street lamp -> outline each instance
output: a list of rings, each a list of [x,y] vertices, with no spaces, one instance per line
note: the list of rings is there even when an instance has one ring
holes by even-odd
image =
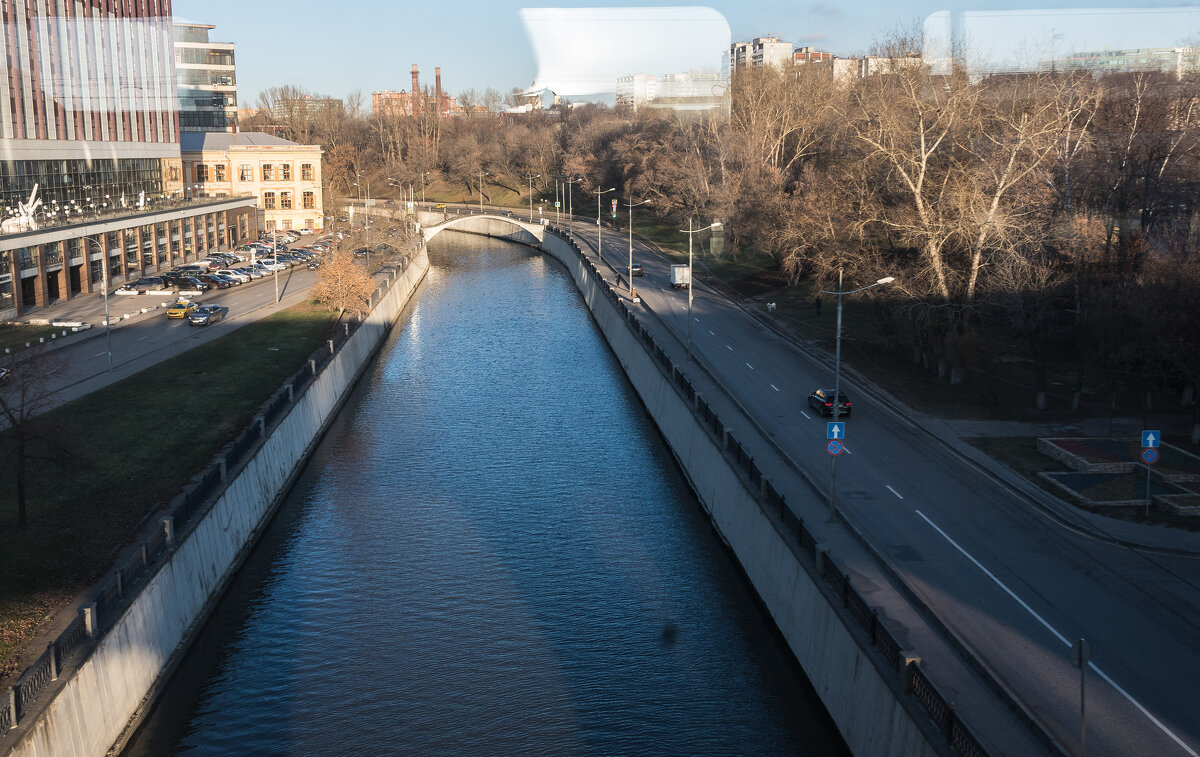
[[[112,360],[111,337],[109,310],[108,285],[108,270],[107,266],[108,252],[102,246],[100,242],[90,237],[82,237],[85,241],[95,244],[101,253],[102,271],[103,282],[102,283],[102,288],[105,310],[105,323],[106,347],[108,366],[108,371],[111,373],[113,369]]]
[[[580,179],[572,177],[564,181],[567,187],[568,213],[569,219],[573,221],[573,192],[571,192],[571,185],[574,183],[579,183]]]
[[[603,262],[601,235],[601,201],[602,195],[615,190],[615,188],[610,188],[596,191],[597,198],[597,252],[600,262]]]
[[[533,206],[532,183],[532,179],[540,177],[540,175],[527,174],[527,178],[529,182],[529,195],[530,211],[529,222],[533,223]]]
[[[366,241],[369,248],[371,238],[370,232],[371,222],[370,224],[371,216],[369,209],[370,198],[369,193],[369,178],[365,182],[366,199],[364,205],[364,223],[366,231]],[[356,186],[360,186],[356,180],[353,185]]]
[[[629,209],[629,235],[628,258],[628,281],[630,298],[635,300],[636,296],[634,289],[632,280],[633,276],[632,265],[633,267],[632,256],[633,249],[632,242],[632,230],[633,226],[632,217],[632,208],[644,204],[649,204],[652,200],[644,200],[636,203],[632,202],[631,196],[626,204]]]
[[[687,335],[688,357],[690,361],[693,357],[692,350],[692,309],[694,281],[693,276],[693,245],[692,241],[694,234],[709,230],[722,228],[722,224],[718,221],[699,229],[692,228],[692,219],[689,217],[689,229],[679,231],[688,234],[689,248],[689,258],[688,269],[689,273],[687,286],[688,292],[687,325]]]
[[[839,266],[838,291],[833,292],[821,290],[824,294],[837,295],[837,313],[835,339],[835,381],[832,400],[832,421],[836,423],[840,415],[840,352],[842,325],[842,297],[875,287],[893,282],[895,278],[890,276],[882,278],[871,284],[854,290],[842,291],[843,270]],[[831,455],[831,484],[829,504],[829,522],[836,521],[836,476],[838,455]]]
[[[483,214],[483,203],[482,184],[484,175],[491,175],[490,172],[487,172],[480,168],[479,173],[479,192],[480,196],[479,200],[480,208],[480,213]]]

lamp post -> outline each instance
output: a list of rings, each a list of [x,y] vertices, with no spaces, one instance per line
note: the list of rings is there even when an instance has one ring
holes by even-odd
[[[480,197],[479,201],[480,207],[480,213],[483,214],[483,203],[482,184],[484,175],[491,175],[490,172],[487,172],[480,168],[479,175],[479,191]]]
[[[878,280],[871,284],[854,290],[842,291],[843,281],[843,270],[839,266],[838,290],[833,292],[821,290],[824,294],[837,295],[837,311],[835,341],[835,379],[832,402],[832,419],[836,424],[840,415],[840,350],[842,326],[842,297],[875,287],[893,282],[895,278],[890,276]],[[829,522],[835,521],[837,516],[836,505],[836,476],[838,455],[831,455],[831,484],[829,504]]]
[[[529,195],[530,211],[529,222],[533,223],[533,206],[532,183],[532,179],[540,177],[540,175],[527,174],[527,178],[529,182]]]
[[[108,253],[98,241],[90,237],[82,237],[85,241],[95,244],[101,253],[102,271],[102,288],[105,310],[105,324],[106,346],[108,370],[111,373],[113,369],[112,358],[110,321],[109,314],[108,281],[108,272],[107,263]]]
[[[615,191],[615,188],[610,188],[596,191],[597,199],[597,253],[600,261],[603,262],[601,235],[601,199],[604,194],[611,191]]]
[[[721,228],[722,224],[718,221],[699,229],[692,228],[693,224],[689,217],[689,229],[679,231],[688,234],[689,247],[688,280],[687,335],[688,357],[690,361],[693,357],[692,338],[692,309],[694,281],[693,276],[693,238],[694,234],[709,230]]]
[[[637,206],[650,203],[650,200],[645,200],[635,203],[633,203],[631,196],[626,204],[629,210],[629,234],[628,257],[628,280],[630,299],[636,298],[632,280],[633,276],[632,268],[633,264],[632,259],[632,254],[633,250],[632,243],[632,230],[633,226],[632,217],[632,209]]]
[[[571,185],[580,181],[573,177],[566,180],[565,183],[567,187],[568,215],[571,220],[573,220],[573,194],[571,191]]]

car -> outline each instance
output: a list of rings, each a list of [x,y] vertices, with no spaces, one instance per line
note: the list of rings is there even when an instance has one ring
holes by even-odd
[[[644,270],[640,264],[634,263],[631,267],[631,276],[644,276]]]
[[[818,389],[809,394],[808,400],[810,408],[818,412],[823,416],[832,416],[834,408],[832,399],[834,392],[830,389]],[[839,399],[838,416],[847,418],[851,416],[852,405],[845,393],[839,392]]]
[[[178,289],[182,291],[197,291],[201,292],[209,290],[211,286],[194,276],[178,276],[173,278],[173,282]]]
[[[228,261],[217,258],[206,258],[196,262],[196,265],[206,268],[209,272],[217,270],[228,265]]]
[[[207,272],[207,267],[203,267],[196,265],[184,265],[174,269],[171,273],[185,276],[189,275],[194,276],[194,275]]]
[[[188,317],[189,324],[193,326],[206,326],[223,318],[223,310],[219,305],[207,304],[196,308]]]
[[[215,278],[227,281],[232,286],[239,286],[243,283],[239,278],[218,272],[212,272],[211,276]]]
[[[288,269],[289,265],[274,258],[260,258],[257,262],[257,264],[272,272],[285,271]]]
[[[225,277],[221,277],[206,273],[196,277],[201,281],[216,289],[226,289],[233,286],[233,282]]]
[[[159,276],[154,277],[144,277],[130,284],[125,285],[127,288],[138,292],[157,291],[169,290],[172,288],[170,282]]]
[[[364,257],[369,256],[372,251],[370,248],[363,247],[353,250],[352,254],[355,256]]]
[[[168,308],[166,314],[167,318],[184,318],[192,314],[196,310],[197,305],[189,300],[180,300]]]
[[[319,269],[322,264],[320,260],[314,258],[308,262],[307,267],[308,270],[315,270]]]
[[[282,262],[294,267],[306,261],[303,258],[287,253],[280,252],[275,255],[275,259],[279,262]]]
[[[265,273],[260,269],[252,265],[245,265],[232,270],[248,276],[253,280],[262,279]]]
[[[300,235],[305,236],[314,234],[314,230],[310,228],[302,228],[297,230]]]
[[[217,253],[212,253],[212,255],[218,256],[226,259],[233,263],[239,263],[245,261],[245,256],[235,251],[225,251]]]
[[[240,283],[249,283],[253,278],[247,273],[243,273],[234,269],[221,269],[215,272],[218,275],[223,275],[228,276],[236,280]]]
[[[448,206],[444,203],[440,203],[436,205],[435,204],[434,208],[440,210],[444,210]]]
[[[512,217],[513,215],[513,211],[509,210],[502,210],[500,215],[507,217]]]

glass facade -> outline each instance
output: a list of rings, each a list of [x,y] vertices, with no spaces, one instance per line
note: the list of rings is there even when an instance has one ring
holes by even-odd
[[[142,191],[148,196],[160,196],[164,190],[161,161],[153,158],[125,158],[121,159],[65,160],[17,160],[0,162],[0,217],[17,216],[17,204],[27,202],[35,185],[42,203],[37,212],[41,221],[101,213],[125,207],[136,207]]]

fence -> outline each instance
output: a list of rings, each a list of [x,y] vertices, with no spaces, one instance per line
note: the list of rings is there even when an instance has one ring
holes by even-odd
[[[855,627],[860,631],[868,644],[876,650],[886,670],[894,671],[902,691],[913,696],[930,717],[953,750],[968,757],[988,757],[989,753],[957,715],[953,706],[927,678],[918,661],[903,662],[901,646],[870,606],[825,551],[821,549],[802,519],[792,512],[783,496],[764,475],[743,444],[721,421],[718,415],[696,390],[681,368],[676,365],[621,297],[617,290],[600,275],[595,264],[587,258],[575,240],[551,225],[550,230],[559,234],[577,255],[581,264],[595,277],[600,290],[617,308],[635,336],[662,370],[668,381],[688,404],[697,420],[741,477],[748,490],[754,494],[767,517],[779,523],[791,546],[828,586]]]
[[[311,354],[304,365],[261,407],[260,411],[218,458],[200,474],[194,485],[184,491],[172,513],[146,540],[134,545],[129,556],[117,563],[70,624],[24,672],[0,702],[0,737],[18,725],[40,693],[84,650],[116,619],[125,601],[158,567],[158,558],[171,548],[184,529],[195,520],[203,505],[208,504],[232,470],[236,468],[261,441],[267,429],[272,428],[302,390],[331,360],[361,325],[357,321],[344,323],[326,343]],[[379,302],[390,288],[396,276],[394,271],[373,295],[372,302]]]

